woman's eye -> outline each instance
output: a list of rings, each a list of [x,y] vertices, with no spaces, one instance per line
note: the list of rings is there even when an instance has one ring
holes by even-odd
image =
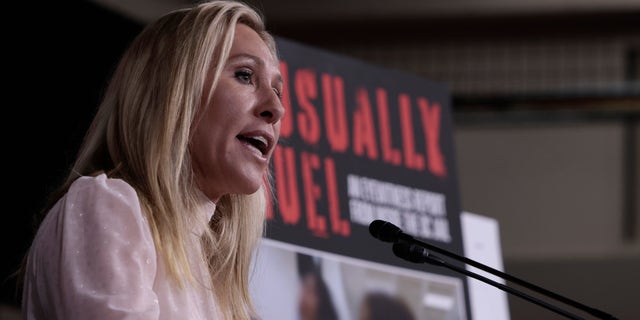
[[[248,70],[240,70],[235,72],[235,77],[244,83],[247,84],[251,83],[251,80],[252,72]]]

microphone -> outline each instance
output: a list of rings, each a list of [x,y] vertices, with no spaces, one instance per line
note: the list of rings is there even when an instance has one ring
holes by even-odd
[[[616,320],[614,316],[600,310],[587,306],[563,296],[540,287],[511,275],[507,274],[471,259],[458,255],[454,253],[418,240],[412,236],[403,232],[400,228],[387,221],[381,220],[373,220],[369,226],[369,231],[372,236],[384,242],[393,242],[393,252],[396,256],[408,261],[416,263],[428,263],[448,268],[487,283],[558,313],[573,319],[583,319],[574,315],[514,289],[462,268],[459,268],[428,252],[427,249],[438,252],[456,260],[465,263],[509,281],[516,283],[524,287],[582,310],[601,319]]]
[[[385,242],[396,242],[397,240],[405,235],[400,228],[391,223],[387,221],[381,220],[375,220],[370,223],[369,228],[369,233],[376,238]]]

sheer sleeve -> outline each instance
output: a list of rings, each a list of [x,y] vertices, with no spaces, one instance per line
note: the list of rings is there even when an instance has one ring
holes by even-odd
[[[54,207],[45,220],[34,242],[32,268],[35,279],[34,288],[38,304],[51,312],[46,318],[71,319],[159,319],[158,299],[153,289],[157,268],[155,248],[148,224],[142,213],[137,195],[133,189],[123,181],[101,175],[96,177],[82,177],[74,183],[65,197]]]

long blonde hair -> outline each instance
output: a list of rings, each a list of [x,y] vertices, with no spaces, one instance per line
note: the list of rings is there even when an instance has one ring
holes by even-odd
[[[115,71],[101,104],[84,140],[70,174],[57,194],[62,195],[79,176],[106,172],[109,176],[123,179],[135,188],[150,225],[157,250],[165,262],[170,277],[182,286],[186,279],[193,279],[185,248],[192,221],[199,221],[196,216],[202,194],[195,184],[189,150],[191,127],[199,107],[207,107],[229,53],[234,36],[235,26],[239,23],[247,25],[257,32],[277,57],[274,39],[265,29],[264,21],[259,12],[241,2],[224,0],[201,3],[194,7],[171,12],[146,27],[134,40],[123,56]],[[216,297],[227,318],[248,319],[255,314],[250,298],[248,278],[252,256],[263,233],[269,184],[266,176],[265,183],[256,193],[248,195],[235,194],[223,196],[216,205],[216,211],[202,238],[204,258],[208,262]],[[205,88],[205,83],[214,83],[210,88]]]

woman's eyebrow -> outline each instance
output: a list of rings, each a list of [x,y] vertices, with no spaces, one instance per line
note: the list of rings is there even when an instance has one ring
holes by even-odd
[[[260,58],[256,56],[249,54],[244,53],[240,53],[240,54],[233,55],[229,57],[229,60],[234,60],[247,59],[251,60],[255,63],[262,66],[263,65],[265,65],[265,62]]]
[[[229,57],[228,61],[235,60],[247,59],[251,60],[256,64],[260,66],[264,66],[266,65],[263,59],[253,55],[244,53],[238,53],[240,54],[236,54]],[[281,74],[278,73],[275,80],[281,83],[284,83],[284,80]]]

